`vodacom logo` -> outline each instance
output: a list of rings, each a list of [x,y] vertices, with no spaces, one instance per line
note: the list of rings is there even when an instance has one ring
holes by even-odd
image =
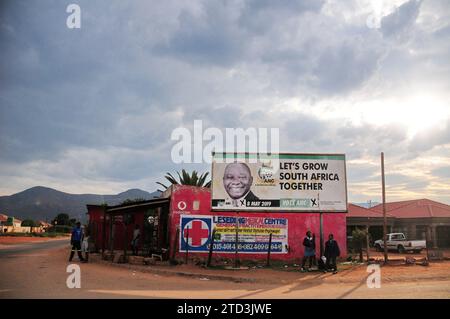
[[[186,202],[182,201],[179,201],[177,207],[178,205],[178,209],[181,210],[185,210],[187,206]]]

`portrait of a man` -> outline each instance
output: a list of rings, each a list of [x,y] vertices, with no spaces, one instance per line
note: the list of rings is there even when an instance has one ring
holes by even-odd
[[[226,191],[230,198],[232,205],[236,207],[244,205],[246,201],[257,201],[260,199],[254,195],[252,191],[250,190],[253,182],[253,177],[252,177],[250,169],[247,164],[243,163],[230,163],[225,167],[223,179],[223,184]]]

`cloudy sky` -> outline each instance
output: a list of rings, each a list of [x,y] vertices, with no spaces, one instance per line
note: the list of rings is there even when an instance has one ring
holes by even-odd
[[[323,0],[135,1],[49,0],[35,1],[1,0],[0,6],[0,195],[8,195],[36,185],[42,185],[73,193],[117,193],[133,187],[154,191],[165,172],[183,168],[209,171],[208,164],[174,164],[171,160],[171,132],[178,127],[191,128],[195,119],[203,120],[204,127],[226,128],[275,127],[280,129],[280,150],[287,152],[325,152],[346,153],[350,202],[380,201],[380,151],[386,152],[387,200],[429,198],[450,204],[450,5],[448,0],[348,0]],[[67,5],[77,3],[81,9],[81,29],[67,29]]]

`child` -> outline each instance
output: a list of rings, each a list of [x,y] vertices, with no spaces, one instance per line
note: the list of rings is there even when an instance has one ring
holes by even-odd
[[[81,250],[85,255],[85,257],[83,261],[81,262],[87,263],[89,258],[89,233],[86,229],[86,232],[83,239],[82,244]]]
[[[329,234],[329,239],[326,243],[325,246],[326,268],[327,270],[332,271],[335,275],[337,272],[337,265],[336,260],[340,255],[340,250],[337,242],[334,238],[333,234]]]
[[[303,260],[302,259],[301,271],[304,272],[306,271],[305,266],[307,260],[309,260],[309,267],[308,271],[311,271],[312,266],[314,261],[315,261],[315,235],[310,233],[312,232],[311,231],[307,231],[306,236],[303,241],[303,245],[305,248]]]
[[[140,237],[140,228],[138,224],[136,224],[135,227],[135,229],[133,233],[133,236],[131,244],[133,253],[134,256],[138,255],[138,245]]]

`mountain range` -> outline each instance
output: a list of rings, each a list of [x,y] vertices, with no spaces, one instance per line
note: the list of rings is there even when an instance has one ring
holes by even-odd
[[[132,189],[113,195],[85,194],[72,194],[59,191],[51,188],[40,186],[36,186],[15,194],[7,196],[0,196],[0,214],[3,214],[21,219],[28,219],[50,221],[60,213],[67,213],[71,218],[75,218],[83,222],[87,221],[86,210],[86,204],[101,204],[106,203],[109,205],[117,205],[128,199],[151,199],[159,196],[161,192],[157,191],[151,193],[138,189]],[[378,204],[377,202],[367,203],[354,203],[357,205],[367,208],[372,207]]]
[[[101,204],[106,203],[109,205],[117,205],[128,199],[151,199],[159,196],[160,192],[157,191],[152,193],[138,189],[130,189],[124,192],[114,195],[82,194],[72,194],[59,191],[51,188],[40,186],[36,186],[15,194],[7,196],[0,196],[0,214],[3,214],[21,219],[28,219],[49,221],[55,217],[60,213],[66,213],[71,217],[82,221],[86,221],[86,204]]]

